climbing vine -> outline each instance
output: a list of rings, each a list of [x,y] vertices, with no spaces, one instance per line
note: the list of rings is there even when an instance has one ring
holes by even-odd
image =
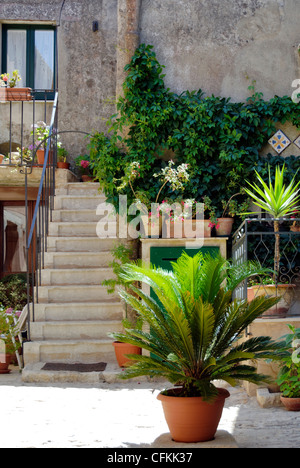
[[[122,178],[129,162],[138,161],[140,165],[139,177],[136,181],[137,187],[141,188],[150,200],[154,200],[159,182],[151,176],[167,164],[166,159],[174,159],[178,164],[185,163],[189,164],[190,179],[184,193],[185,197],[201,201],[204,196],[209,196],[216,206],[218,217],[224,203],[244,185],[246,179],[252,182],[255,168],[264,178],[268,175],[268,165],[275,168],[276,164],[283,164],[283,158],[278,156],[261,157],[262,149],[274,132],[276,122],[289,122],[300,129],[300,104],[296,104],[287,96],[282,97],[276,96],[268,101],[252,87],[252,95],[244,102],[236,103],[227,98],[212,96],[205,96],[202,90],[187,92],[177,95],[166,88],[164,82],[163,67],[159,64],[152,46],[142,44],[136,51],[129,65],[126,65],[127,77],[124,83],[124,97],[119,98],[117,105],[117,113],[108,120],[109,131],[107,136],[103,133],[97,133],[91,136],[90,149],[95,172],[108,198],[117,208],[118,194],[116,180]],[[284,159],[287,170],[287,177],[293,176],[300,165],[300,158],[292,156]],[[132,192],[128,186],[123,193],[128,195],[129,202],[132,198]],[[176,191],[165,195],[175,198],[180,195]],[[244,201],[242,194],[238,202]]]

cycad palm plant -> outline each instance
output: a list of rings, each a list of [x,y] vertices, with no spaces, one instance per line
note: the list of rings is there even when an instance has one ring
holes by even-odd
[[[265,273],[265,270],[252,263],[236,266],[220,257],[204,256],[200,253],[193,257],[183,253],[176,263],[172,264],[173,272],[153,267],[146,267],[130,264],[124,266],[122,275],[124,280],[129,282],[138,281],[148,284],[156,294],[156,300],[138,288],[132,287],[135,296],[124,291],[119,292],[122,298],[138,312],[149,326],[149,330],[126,329],[126,333],[115,333],[111,335],[117,340],[137,345],[148,351],[150,355],[133,356],[137,362],[126,369],[120,377],[124,379],[144,375],[164,377],[173,384],[180,383],[182,387],[182,396],[201,396],[207,398],[214,396],[216,392],[213,380],[222,379],[233,385],[242,380],[258,383],[268,381],[268,377],[257,374],[256,368],[245,361],[260,359],[275,358],[282,348],[268,337],[253,337],[243,342],[236,341],[249,324],[277,302],[276,298],[257,297],[250,304],[245,300],[233,300],[232,295],[234,290],[241,281],[250,276]]]

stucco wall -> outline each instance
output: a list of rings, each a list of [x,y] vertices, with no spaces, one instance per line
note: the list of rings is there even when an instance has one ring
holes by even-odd
[[[59,100],[59,130],[79,130],[89,132],[94,130],[103,131],[107,129],[105,123],[108,117],[115,112],[115,107],[117,36],[117,0],[84,0],[72,1],[66,0],[63,5],[63,0],[17,0],[9,1],[3,0],[0,4],[0,22],[34,22],[58,25],[58,78]],[[63,143],[74,157],[85,151],[86,141],[83,135],[70,134],[61,138]],[[93,21],[98,21],[100,30],[93,32]],[[3,106],[0,111],[4,115]]]
[[[291,95],[293,90],[291,86],[293,80],[300,78],[298,46],[300,42],[300,4],[298,0],[145,0],[142,2],[141,21],[141,41],[155,46],[158,58],[166,67],[166,85],[179,94],[186,89],[195,90],[201,88],[205,93],[231,97],[235,100],[243,100],[249,96],[248,88],[252,80],[256,80],[257,90],[263,92],[266,99],[276,95]]]

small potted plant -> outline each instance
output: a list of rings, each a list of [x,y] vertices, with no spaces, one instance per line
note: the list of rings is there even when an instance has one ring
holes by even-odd
[[[83,182],[93,182],[94,180],[92,167],[93,167],[92,163],[90,159],[90,156],[86,154],[87,155],[82,155],[78,156],[75,160],[75,164],[79,169],[80,174],[81,172],[81,178]]]
[[[239,343],[238,338],[242,333],[255,319],[276,302],[276,298],[260,297],[249,303],[245,300],[232,300],[232,293],[237,286],[248,277],[261,271],[261,267],[251,262],[236,266],[219,257],[204,256],[200,253],[193,257],[184,252],[177,262],[172,264],[173,272],[130,264],[124,265],[120,274],[123,281],[130,283],[133,294],[125,290],[120,292],[121,297],[139,314],[149,327],[144,331],[127,329],[125,334],[115,332],[114,337],[119,341],[132,343],[148,351],[149,355],[135,356],[136,362],[120,374],[120,378],[125,379],[146,375],[153,377],[163,377],[175,386],[160,393],[158,398],[162,403],[172,439],[178,442],[197,442],[210,440],[214,438],[222,413],[225,400],[230,395],[227,389],[217,388],[215,380],[224,380],[234,385],[242,379],[254,383],[269,382],[269,378],[258,373],[256,368],[248,362],[261,358],[281,359],[282,351],[282,344],[273,341],[270,337],[249,337]],[[151,286],[157,297],[157,301],[141,289],[131,285],[136,280]]]
[[[242,194],[242,191],[231,196],[228,201],[224,200],[221,201],[223,209],[222,215],[217,219],[216,232],[217,237],[227,237],[231,234],[235,216],[249,209],[249,199],[245,200],[241,205],[237,200],[234,200],[234,198]]]
[[[293,297],[295,285],[282,283],[280,276],[280,218],[290,217],[294,211],[300,209],[300,181],[296,184],[294,176],[288,186],[284,185],[285,168],[284,164],[281,170],[279,166],[276,167],[274,185],[272,181],[269,167],[269,184],[265,183],[261,176],[255,170],[258,181],[260,185],[248,183],[252,190],[248,188],[244,189],[248,196],[252,198],[255,205],[271,216],[271,219],[273,223],[275,236],[274,257],[273,294],[282,298],[281,302],[275,307],[275,314],[284,316],[289,309]],[[258,284],[256,294],[265,294]],[[260,212],[252,212],[247,214],[260,214]],[[267,289],[270,293],[271,286]]]
[[[5,101],[27,101],[32,100],[31,88],[17,88],[17,83],[22,80],[18,70],[14,70],[11,77],[9,73],[5,73],[0,76],[0,100]]]
[[[69,169],[70,165],[67,161],[67,158],[69,154],[66,149],[60,146],[60,147],[57,148],[57,167],[60,169]]]
[[[34,144],[29,147],[33,149],[32,150],[36,152],[37,161],[38,165],[44,165],[45,151],[47,147],[50,143],[48,139],[49,135],[50,128],[46,123],[42,121],[38,121],[37,123],[32,126],[31,136],[33,136],[35,140]],[[53,157],[51,153],[49,159]]]
[[[300,411],[300,359],[299,355],[300,351],[300,328],[296,329],[293,325],[287,324],[291,332],[283,337],[284,341],[284,345],[287,351],[285,356],[283,356],[280,365],[280,371],[277,378],[277,383],[281,392],[281,400],[284,406],[290,411]]]
[[[15,319],[17,316],[11,308],[7,309],[1,305],[0,308],[0,374],[6,374],[10,372],[9,367],[13,356],[18,350],[21,344],[14,338],[17,334],[17,327],[15,323]]]

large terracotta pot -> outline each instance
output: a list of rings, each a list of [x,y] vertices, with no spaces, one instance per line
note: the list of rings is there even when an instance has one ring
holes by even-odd
[[[142,351],[140,347],[127,343],[124,343],[116,341],[117,342],[113,342],[114,350],[115,348],[115,353],[118,364],[121,367],[123,367],[134,364],[134,361],[126,357],[127,354],[134,354],[141,355]]]
[[[10,373],[9,366],[11,362],[12,358],[12,356],[13,355],[0,353],[0,374],[6,374]]]
[[[280,397],[281,401],[288,411],[300,411],[300,398],[290,398],[284,397],[281,395]]]
[[[180,387],[169,391],[169,395],[165,395],[161,393],[157,397],[162,403],[164,414],[173,440],[177,442],[187,443],[208,441],[213,439],[217,430],[222,414],[226,398],[231,395],[226,389],[218,388],[219,393],[213,402],[204,401],[202,397],[179,397],[175,395],[180,391]],[[171,392],[173,395],[169,396]]]
[[[230,235],[232,231],[232,228],[234,220],[233,218],[219,218],[217,222],[217,226],[215,228],[217,237],[226,237]]]
[[[270,285],[257,285],[247,288],[247,297],[248,301],[252,301],[255,297],[259,297],[265,295],[276,297],[280,297],[279,303],[272,307],[262,314],[262,317],[268,317],[272,316],[285,317],[290,307],[294,297],[295,284],[278,284],[277,287],[273,284]]]
[[[3,163],[4,155],[0,154],[0,164],[2,164]]]

